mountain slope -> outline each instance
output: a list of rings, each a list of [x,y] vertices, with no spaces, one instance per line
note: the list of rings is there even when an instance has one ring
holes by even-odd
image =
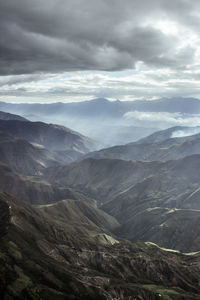
[[[41,175],[44,169],[48,167],[57,165],[59,161],[56,161],[57,156],[50,152],[44,148],[34,146],[25,140],[13,139],[9,140],[0,142],[0,161],[8,165],[12,169],[25,175]]]
[[[194,200],[198,197],[198,192],[200,181],[200,167],[200,155],[193,155],[176,161],[158,162],[154,161],[150,162],[134,161],[129,161],[113,159],[96,159],[90,158],[72,164],[49,168],[46,171],[46,175],[50,182],[55,182],[66,187],[71,187],[95,198],[99,201],[99,205],[112,201],[112,208],[116,207],[115,200],[126,203],[125,208],[128,204],[129,199],[136,199],[139,206],[140,201],[148,207],[152,205],[159,206],[163,203],[168,207],[185,208],[190,208],[199,209],[200,205],[198,201]],[[118,207],[120,211],[121,203]]]
[[[68,226],[72,226],[72,232],[74,227],[79,230],[82,235],[83,233],[83,226],[86,229],[90,227],[97,227],[105,232],[109,230],[112,231],[118,227],[119,227],[119,223],[112,217],[108,215],[103,211],[85,202],[77,200],[63,200],[56,203],[51,204],[47,205],[41,205],[37,206],[38,209],[48,215],[48,217],[54,219],[59,220],[66,223],[67,222]],[[90,238],[91,233],[87,235],[85,237],[86,240]],[[97,236],[95,237],[99,238],[102,236]]]
[[[153,175],[134,185],[130,188],[118,195],[109,202],[105,203],[102,208],[108,213],[114,216],[120,222],[121,226],[118,232],[119,236],[125,238],[132,240],[151,241],[155,242],[162,246],[169,248],[178,249],[185,251],[197,251],[200,246],[199,234],[200,210],[199,192],[200,178],[199,168],[200,164],[200,155],[194,155],[180,160],[167,162],[162,165],[166,166]]]
[[[159,143],[169,139],[178,137],[177,141],[184,142],[186,139],[186,141],[191,138],[192,139],[193,138],[192,135],[195,135],[199,133],[200,131],[200,127],[198,126],[194,127],[178,126],[173,126],[175,127],[171,127],[164,130],[157,131],[148,136],[137,141],[136,144]]]
[[[168,248],[180,249],[186,251],[189,249],[197,251],[200,246],[200,240],[195,237],[198,235],[199,214],[190,210],[200,210],[200,203],[199,199],[200,192],[199,188],[200,182],[200,155],[194,155],[175,161],[169,161],[164,163],[158,162],[150,162],[128,161],[109,159],[87,159],[80,162],[54,168],[47,169],[48,179],[52,182],[56,182],[63,187],[69,187],[95,199],[100,207],[109,214],[115,217],[122,226],[116,233],[121,237],[133,240],[152,241]],[[161,223],[159,216],[153,219],[149,209],[159,208],[163,214],[164,221]],[[186,223],[191,225],[192,230],[191,237],[189,232],[185,229],[181,234],[181,241],[178,237],[179,231],[185,227],[184,218]],[[165,238],[162,242],[162,229],[160,225],[165,222],[170,222],[168,227]],[[177,242],[172,244],[171,233],[174,229],[174,226],[178,228],[175,235]],[[178,209],[182,209],[175,214],[164,214],[165,210]],[[151,232],[151,227],[155,227],[155,231]],[[136,224],[140,224],[141,229],[139,230]],[[188,217],[185,211],[188,210]],[[145,236],[143,232],[147,232]],[[185,243],[181,242],[185,239]]]
[[[179,250],[185,252],[190,252],[199,251],[200,247],[200,210],[178,209],[170,209],[158,207],[149,208],[141,212],[139,212],[125,221],[120,228],[115,231],[116,235],[129,240],[134,241],[148,241],[153,242],[157,244],[162,247]]]
[[[185,255],[164,250],[152,244],[145,244],[117,243],[113,245],[104,245],[99,241],[82,239],[79,233],[75,239],[70,239],[70,233],[67,218],[64,223],[58,216],[54,219],[39,208],[35,208],[7,194],[0,192],[0,219],[5,230],[0,237],[0,265],[1,269],[0,292],[2,298],[17,299],[88,299],[99,299],[110,300],[117,297],[122,300],[145,299],[155,300],[159,298],[179,300],[191,300],[200,299],[199,292],[200,269],[199,258],[199,253],[192,255]],[[57,206],[56,211],[60,211]]]
[[[200,155],[193,155],[180,160],[163,163],[161,168],[153,175],[145,178],[128,189],[121,193],[110,202],[106,203],[104,207],[106,211],[108,210],[111,215],[119,216],[120,220],[127,218],[125,211],[132,216],[139,211],[141,211],[150,207],[180,208],[193,209],[200,209],[200,203],[198,195],[200,180],[200,174],[199,170],[200,162]]]
[[[54,186],[42,179],[37,177],[25,176],[16,172],[11,169],[6,165],[0,162],[0,189],[10,193],[19,197],[25,201],[30,203],[37,204],[45,204],[55,202],[62,199],[78,199],[88,201],[93,201],[88,196],[87,198],[80,194],[73,191],[73,190],[65,188],[61,188]]]
[[[162,167],[162,163],[158,162],[144,162],[128,161],[109,159],[97,159],[89,158],[79,162],[61,166],[49,168],[45,171],[45,175],[50,182],[55,182],[61,186],[70,187],[82,192],[86,195],[98,199],[99,205],[110,200],[117,195],[147,177],[157,172]]]
[[[67,160],[69,155],[73,151],[80,155],[88,152],[95,147],[93,141],[63,126],[61,126],[39,122],[29,122],[12,120],[8,121],[0,120],[0,131],[12,136],[14,138],[27,140],[29,142],[38,144],[43,146],[49,150],[64,154],[65,154]]]
[[[196,154],[200,154],[200,134],[188,135],[200,131],[199,127],[173,127],[168,129],[156,132],[151,135],[136,142],[125,145],[111,147],[90,153],[84,156],[84,158],[88,157],[99,158],[121,159],[128,160],[140,160],[147,161],[158,160],[165,161],[175,159],[179,159],[191,155]],[[177,134],[184,134],[187,136],[179,137],[172,137]]]
[[[19,116],[20,115],[11,114],[6,112],[0,111],[0,120],[14,120],[25,121],[29,121],[23,117]]]

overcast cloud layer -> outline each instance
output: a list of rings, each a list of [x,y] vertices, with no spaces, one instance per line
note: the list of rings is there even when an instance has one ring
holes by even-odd
[[[200,83],[200,37],[199,33],[200,23],[200,2],[196,0],[123,0],[47,0],[7,0],[0,2],[0,99],[6,101],[63,101],[71,101],[103,97],[126,100],[143,98],[150,99],[165,96],[191,96],[200,97],[199,87]]]

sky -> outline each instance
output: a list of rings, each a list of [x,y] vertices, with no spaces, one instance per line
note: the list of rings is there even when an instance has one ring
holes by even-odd
[[[200,0],[194,0],[75,0],[0,0],[0,101],[15,102],[40,102],[47,103],[60,101],[65,102],[80,101],[103,97],[112,100],[136,100],[141,99],[152,100],[164,97],[193,97],[200,98]]]

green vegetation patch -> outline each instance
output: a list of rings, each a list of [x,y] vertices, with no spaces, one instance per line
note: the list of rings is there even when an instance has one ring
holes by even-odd
[[[176,291],[172,289],[169,289],[164,287],[153,285],[147,284],[149,285],[142,285],[143,288],[155,293],[159,295],[160,295],[161,299],[167,300],[171,300],[175,298],[171,298],[171,296],[182,296],[181,294]]]
[[[16,265],[14,267],[15,272],[17,273],[18,277],[12,284],[8,286],[8,291],[12,293],[12,294],[17,296],[18,295],[26,288],[30,285],[32,285],[32,282],[30,278],[24,274],[23,270]]]
[[[10,241],[9,244],[9,254],[17,260],[21,260],[22,258],[22,256],[21,252],[20,252],[18,247],[14,242]]]
[[[0,261],[6,261],[7,257],[4,253],[0,251]]]

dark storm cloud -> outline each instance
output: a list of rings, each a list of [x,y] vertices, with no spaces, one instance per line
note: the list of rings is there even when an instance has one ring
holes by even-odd
[[[136,62],[141,61],[148,65],[153,66],[176,68],[181,68],[192,62],[195,52],[194,48],[177,50],[177,38],[165,34],[157,28],[152,27],[152,23],[159,18],[169,16],[174,20],[184,23],[184,18],[187,26],[198,26],[197,17],[191,18],[193,12],[192,8],[197,9],[197,1],[192,4],[184,0],[165,1],[161,0],[136,1],[132,0],[101,0],[97,1],[81,0],[50,0],[46,1],[38,0],[6,0],[0,4],[0,75],[36,73],[41,72],[55,72],[83,70],[97,70],[114,71],[134,68]]]

